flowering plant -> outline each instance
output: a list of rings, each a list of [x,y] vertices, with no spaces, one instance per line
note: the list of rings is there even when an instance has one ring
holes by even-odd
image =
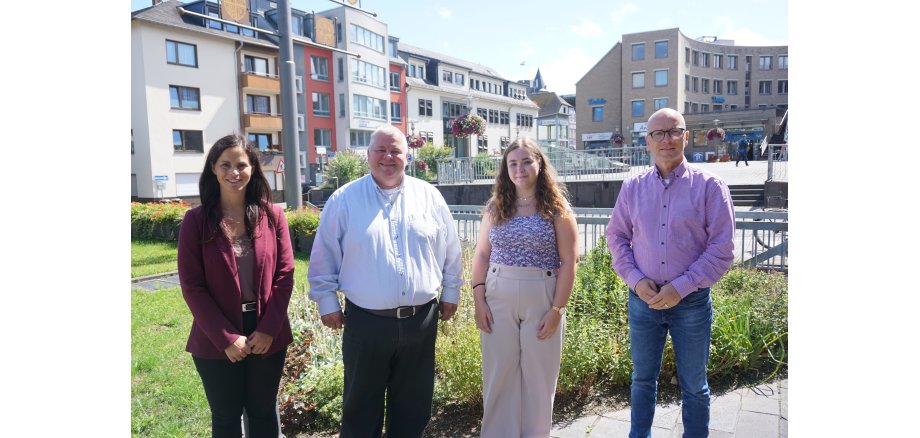
[[[407,143],[409,148],[419,148],[425,146],[425,141],[426,140],[417,135],[413,134],[407,137]]]
[[[482,117],[474,114],[463,114],[451,121],[451,131],[454,136],[461,138],[467,137],[470,135],[481,135],[485,132],[486,122]]]
[[[623,136],[617,133],[618,134],[614,134],[612,138],[613,143],[618,144],[616,145],[621,145],[623,144],[625,139],[624,138]]]
[[[721,140],[724,136],[724,130],[721,128],[715,127],[717,128],[712,128],[706,133],[707,140],[712,140],[715,138],[717,138]]]

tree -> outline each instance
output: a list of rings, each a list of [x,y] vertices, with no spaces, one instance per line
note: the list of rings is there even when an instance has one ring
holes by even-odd
[[[437,160],[451,158],[452,156],[452,149],[448,147],[436,147],[430,142],[423,147],[417,149],[416,158],[418,162],[424,162],[427,171],[431,173],[433,179],[437,177],[438,166]]]
[[[334,158],[329,161],[327,167],[327,179],[323,187],[325,189],[334,189],[363,176],[368,173],[369,167],[366,158],[351,151],[347,150],[335,154]],[[337,178],[337,181],[333,178]]]

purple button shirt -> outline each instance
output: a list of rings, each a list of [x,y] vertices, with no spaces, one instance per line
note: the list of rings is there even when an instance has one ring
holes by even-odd
[[[633,290],[641,279],[647,277],[660,286],[670,282],[682,298],[700,288],[710,287],[729,269],[733,260],[735,221],[733,205],[727,185],[717,176],[690,165],[684,160],[667,178],[671,181],[666,185],[656,167],[623,183],[605,233],[613,259],[613,268]]]

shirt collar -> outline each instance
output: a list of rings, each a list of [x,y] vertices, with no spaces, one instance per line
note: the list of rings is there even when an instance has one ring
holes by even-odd
[[[674,180],[672,179],[678,178],[685,175],[688,170],[686,165],[687,163],[686,158],[683,158],[681,162],[670,174],[666,175],[661,175],[660,171],[658,170],[657,166],[653,166],[654,170],[654,173],[658,176],[659,180],[669,179]]]

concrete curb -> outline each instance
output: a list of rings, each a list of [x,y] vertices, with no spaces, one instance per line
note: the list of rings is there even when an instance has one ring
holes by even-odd
[[[150,275],[131,278],[131,283],[133,284],[145,281],[151,280],[178,275],[178,271],[169,271],[171,272]]]

